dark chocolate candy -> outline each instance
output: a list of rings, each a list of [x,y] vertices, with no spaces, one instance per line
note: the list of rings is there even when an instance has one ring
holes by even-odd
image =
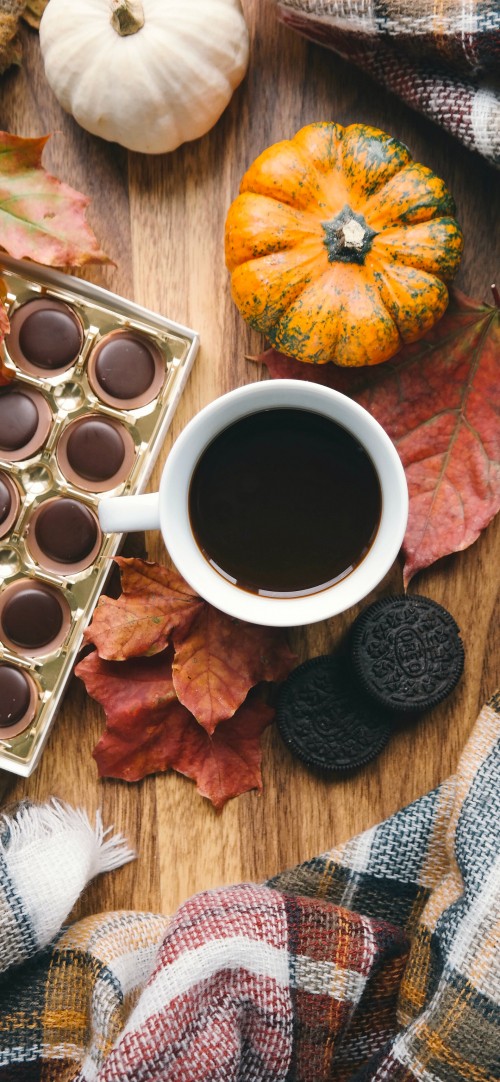
[[[0,475],[0,526],[6,519],[10,512],[12,504],[12,498],[10,489]]]
[[[98,531],[95,517],[85,505],[71,498],[62,498],[49,501],[46,505],[41,507],[36,519],[34,530],[36,541],[40,549],[48,556],[58,562],[71,564],[83,561],[93,549],[97,539]]]
[[[18,450],[29,443],[33,438],[37,430],[39,419],[37,407],[31,397],[19,391],[8,390],[0,393],[0,449],[9,452]]]
[[[75,426],[68,438],[67,447],[67,458],[72,469],[83,478],[90,481],[104,481],[114,476],[119,470],[124,460],[125,454],[125,447],[119,431],[112,424],[105,420],[97,418],[88,418]]]
[[[78,356],[82,342],[82,335],[80,327],[76,319],[68,309],[62,304],[58,306],[56,302],[37,301],[28,304],[21,309],[25,317],[19,331],[19,347],[26,360],[32,365],[45,369],[57,369],[71,364]]]
[[[307,765],[320,770],[339,772],[351,770],[365,765],[381,751],[388,741],[392,727],[375,706],[357,687],[349,665],[338,654],[315,657],[301,665],[292,672],[280,689],[277,711],[277,722],[280,735],[291,751]]]
[[[95,375],[99,384],[107,394],[119,399],[129,400],[143,395],[151,385],[155,376],[155,364],[153,356],[146,343],[131,333],[125,332],[107,340],[100,349],[95,364]]]
[[[432,708],[445,698],[455,687],[463,671],[464,651],[457,624],[448,611],[427,597],[416,595],[388,597],[376,602],[363,611],[353,625],[351,637],[351,648],[353,665],[365,691],[384,707],[403,713],[410,713]]]
[[[27,585],[7,600],[3,609],[1,623],[6,636],[16,645],[25,649],[38,649],[50,643],[60,632],[63,622],[63,613],[61,605],[54,593],[40,584]]]
[[[28,680],[24,673],[16,667],[8,664],[0,664],[0,728],[8,728],[14,725],[25,715],[29,708],[31,699],[31,692]]]

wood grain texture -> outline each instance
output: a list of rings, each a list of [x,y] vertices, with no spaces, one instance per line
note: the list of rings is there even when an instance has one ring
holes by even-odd
[[[45,161],[61,178],[92,196],[90,223],[117,266],[86,270],[86,277],[199,330],[203,345],[151,483],[156,485],[171,442],[193,414],[220,393],[261,377],[244,355],[262,349],[262,340],[244,325],[231,301],[223,256],[223,220],[244,171],[261,149],[314,120],[361,121],[383,128],[408,144],[415,158],[431,166],[453,191],[467,243],[457,285],[475,297],[488,297],[490,282],[500,271],[498,174],[452,139],[326,50],[308,44],[276,23],[271,1],[247,0],[244,6],[252,40],[250,72],[215,129],[200,141],[158,158],[135,155],[87,135],[61,112],[44,79],[36,34],[24,32],[25,67],[7,75],[0,86],[3,126],[23,136],[58,131],[47,148]],[[219,816],[188,781],[174,774],[149,778],[135,785],[98,780],[91,752],[103,724],[101,711],[75,679],[71,684],[37,773],[27,780],[2,777],[3,800],[42,799],[55,795],[93,811],[100,806],[105,822],[123,830],[140,855],[136,862],[93,883],[78,904],[76,915],[117,907],[170,911],[194,891],[241,880],[260,880],[298,861],[311,857],[403,806],[452,772],[482,702],[493,690],[498,678],[498,562],[500,522],[495,522],[469,550],[442,561],[413,581],[410,590],[428,595],[448,607],[460,624],[466,648],[465,676],[453,695],[418,724],[401,729],[379,759],[354,779],[327,783],[317,779],[291,758],[273,729],[264,736],[264,794],[251,793],[231,802]],[[355,617],[357,609],[290,635],[301,659],[333,649]],[[401,590],[401,570],[396,564],[376,595]],[[146,538],[150,558],[166,559],[159,537]]]

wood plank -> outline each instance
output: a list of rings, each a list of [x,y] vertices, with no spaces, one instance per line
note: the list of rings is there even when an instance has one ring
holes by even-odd
[[[231,301],[223,254],[224,219],[243,172],[262,149],[314,120],[361,121],[386,129],[409,145],[414,155],[444,177],[454,194],[467,241],[458,284],[470,294],[487,297],[491,276],[500,271],[498,176],[484,162],[345,63],[276,24],[272,5],[247,0],[244,7],[252,37],[250,72],[217,126],[204,138],[161,158],[133,155],[88,135],[60,110],[44,80],[36,35],[26,33],[26,67],[2,80],[0,98],[6,128],[28,136],[59,129],[47,150],[47,164],[62,178],[93,196],[90,219],[103,245],[116,261],[116,267],[88,269],[86,276],[201,331],[202,349],[151,483],[156,485],[172,439],[202,405],[235,386],[263,377],[244,356],[263,347],[261,339],[244,325]],[[482,700],[492,692],[498,673],[498,567],[499,521],[467,551],[441,561],[411,584],[411,591],[424,593],[450,608],[462,630],[467,656],[465,675],[454,694],[419,723],[403,727],[379,759],[354,778],[326,783],[309,773],[290,756],[273,730],[264,739],[264,793],[251,793],[231,802],[219,816],[185,779],[173,774],[146,779],[137,785],[98,780],[91,752],[102,726],[102,713],[76,680],[71,684],[38,772],[30,779],[3,779],[6,799],[44,799],[53,794],[94,811],[101,806],[105,820],[126,833],[141,855],[135,864],[96,881],[79,901],[78,914],[116,907],[172,910],[193,891],[245,879],[260,880],[297,861],[307,859],[381,819],[436,784],[453,770]],[[350,625],[361,605],[340,617],[291,634],[300,659],[334,649]],[[375,596],[401,590],[401,569],[395,565]],[[159,536],[147,536],[149,557],[166,559]]]

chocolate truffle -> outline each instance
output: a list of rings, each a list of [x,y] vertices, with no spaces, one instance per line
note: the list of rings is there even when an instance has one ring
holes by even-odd
[[[21,305],[12,315],[10,332],[6,338],[7,349],[17,365],[27,371],[36,373],[40,370],[49,374],[66,369],[77,360],[83,343],[83,328],[78,318],[69,306],[63,302],[45,297],[41,297]]]
[[[31,690],[29,681],[25,674],[15,666],[7,664],[0,664],[0,730],[14,726],[28,711],[31,700]]]
[[[440,605],[425,596],[415,595],[403,595],[383,598],[366,608],[355,622],[351,631],[351,650],[354,669],[365,691],[377,702],[387,709],[407,714],[432,708],[445,698],[455,687],[463,671],[464,651],[457,624],[449,612]]]
[[[391,725],[378,709],[357,687],[349,666],[341,656],[326,655],[314,658],[301,665],[291,673],[280,689],[276,718],[280,735],[291,751],[308,766],[321,771],[336,772],[350,771],[364,766],[380,752],[390,739]]]
[[[26,358],[33,364],[42,368],[55,369],[69,364],[79,353],[81,341],[81,337],[73,319],[64,309],[58,311],[53,309],[39,309],[28,316],[21,329],[19,339],[21,348]]]
[[[38,452],[45,442],[50,431],[52,420],[52,412],[46,399],[39,391],[28,387],[19,390],[17,386],[0,389],[0,456],[9,461],[18,461],[29,457]]]
[[[11,510],[12,502],[12,497],[10,488],[0,474],[0,526],[5,522]]]
[[[145,393],[152,384],[155,374],[155,365],[153,356],[145,342],[129,333],[123,333],[105,342],[99,351],[95,364],[96,379],[105,392],[115,398],[127,400],[138,397]]]
[[[47,645],[58,636],[63,624],[63,613],[61,605],[55,593],[40,584],[32,584],[26,583],[23,588],[14,593],[5,603],[1,617],[2,630],[11,642],[24,649],[38,649]]]
[[[113,419],[103,418],[95,413],[71,421],[64,429],[59,439],[57,447],[57,460],[62,473],[73,485],[94,494],[106,491],[121,485],[129,475],[134,463],[136,447],[133,436],[126,425]]]
[[[29,444],[35,435],[39,421],[39,414],[35,403],[30,396],[18,391],[13,391],[9,390],[0,394],[0,449],[9,452],[16,451]]]
[[[86,480],[100,482],[109,479],[119,472],[125,457],[125,450],[124,443],[119,430],[108,421],[97,418],[86,418],[79,424],[75,425],[68,438],[66,451],[68,460],[73,471]]]
[[[89,359],[87,370],[89,382],[94,392],[100,400],[110,405],[129,410],[138,408],[152,401],[160,392],[165,376],[165,360],[161,351],[156,344],[145,336],[130,330],[114,330],[105,336],[98,342]]]
[[[93,514],[85,505],[74,499],[67,497],[48,501],[38,511],[34,525],[34,535],[39,548],[54,561],[66,564],[77,564],[85,560],[93,550],[98,536],[97,522]]]

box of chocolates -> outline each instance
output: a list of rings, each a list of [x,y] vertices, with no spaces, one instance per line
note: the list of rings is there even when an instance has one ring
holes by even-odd
[[[101,495],[143,493],[198,349],[197,333],[85,281],[2,255],[0,265],[10,323],[3,349],[2,365],[13,377],[0,391],[0,767],[27,777],[36,767],[79,652],[84,632],[111,569],[110,558],[119,551],[122,536],[101,534],[97,512]]]

